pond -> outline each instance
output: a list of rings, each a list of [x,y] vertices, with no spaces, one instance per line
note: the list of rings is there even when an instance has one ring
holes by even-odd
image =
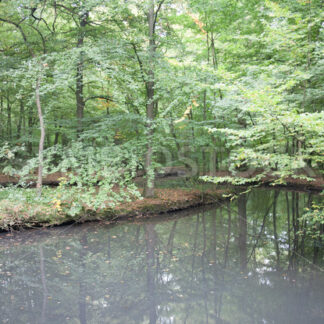
[[[193,209],[189,211],[133,221],[122,221],[115,224],[96,223],[27,231],[20,233],[0,235],[0,323],[93,323],[314,323],[324,323],[324,274],[323,249],[320,242],[305,235],[298,218],[313,199],[319,199],[314,194],[281,190],[259,189],[242,195],[235,201],[222,203],[207,208]]]

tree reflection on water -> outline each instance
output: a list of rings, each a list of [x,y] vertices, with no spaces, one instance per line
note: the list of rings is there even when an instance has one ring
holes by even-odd
[[[167,217],[161,217],[139,222],[123,222],[115,225],[91,224],[46,230],[29,231],[15,235],[2,234],[0,241],[2,245],[0,256],[1,319],[3,323],[259,323],[324,323],[323,303],[324,295],[323,252],[319,241],[306,235],[304,223],[299,221],[299,217],[316,196],[306,193],[259,189],[242,195],[235,201],[206,209],[197,209]]]

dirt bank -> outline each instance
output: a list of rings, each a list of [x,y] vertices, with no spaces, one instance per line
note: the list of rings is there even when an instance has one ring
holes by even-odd
[[[80,223],[90,221],[106,220],[111,221],[123,218],[138,218],[166,213],[204,205],[209,205],[225,199],[222,195],[230,193],[230,189],[206,190],[207,191],[163,188],[164,189],[156,189],[156,194],[154,198],[148,198],[138,199],[131,202],[125,203],[113,208],[107,208],[95,211],[84,210],[82,214],[72,217],[56,210],[51,206],[41,206],[43,205],[33,206],[22,203],[18,203],[11,207],[4,199],[1,203],[7,205],[0,217],[0,230],[5,231],[17,230],[25,228],[29,228],[55,226],[71,223]]]

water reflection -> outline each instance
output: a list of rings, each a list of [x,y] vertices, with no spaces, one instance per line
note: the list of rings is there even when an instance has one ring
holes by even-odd
[[[114,225],[92,224],[29,232],[13,236],[7,234],[0,236],[1,247],[0,256],[0,294],[1,322],[6,323],[199,323],[324,323],[323,302],[324,296],[323,251],[319,242],[306,235],[305,224],[298,220],[304,208],[310,205],[315,196],[303,193],[274,190],[258,190],[240,196],[236,201],[207,209],[199,209],[166,218],[157,218],[145,222],[123,223]]]

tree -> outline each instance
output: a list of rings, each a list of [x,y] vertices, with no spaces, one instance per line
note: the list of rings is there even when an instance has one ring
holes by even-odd
[[[35,86],[35,96],[38,115],[40,126],[41,134],[39,142],[39,146],[38,157],[39,161],[38,170],[38,175],[37,184],[38,194],[40,197],[42,190],[43,166],[43,155],[45,135],[45,128],[43,115],[40,97],[40,89],[41,75],[43,67],[43,63],[38,58],[36,53],[34,49],[31,45],[21,25],[21,22],[16,22],[10,19],[0,18],[0,21],[14,26],[18,30],[21,35],[31,57],[34,61],[34,64],[38,64],[38,70],[40,66],[40,72],[36,75]],[[32,26],[40,36],[42,41],[43,49],[43,54],[46,54],[45,41],[43,36],[40,30],[36,27]],[[33,10],[31,14],[33,18]]]

